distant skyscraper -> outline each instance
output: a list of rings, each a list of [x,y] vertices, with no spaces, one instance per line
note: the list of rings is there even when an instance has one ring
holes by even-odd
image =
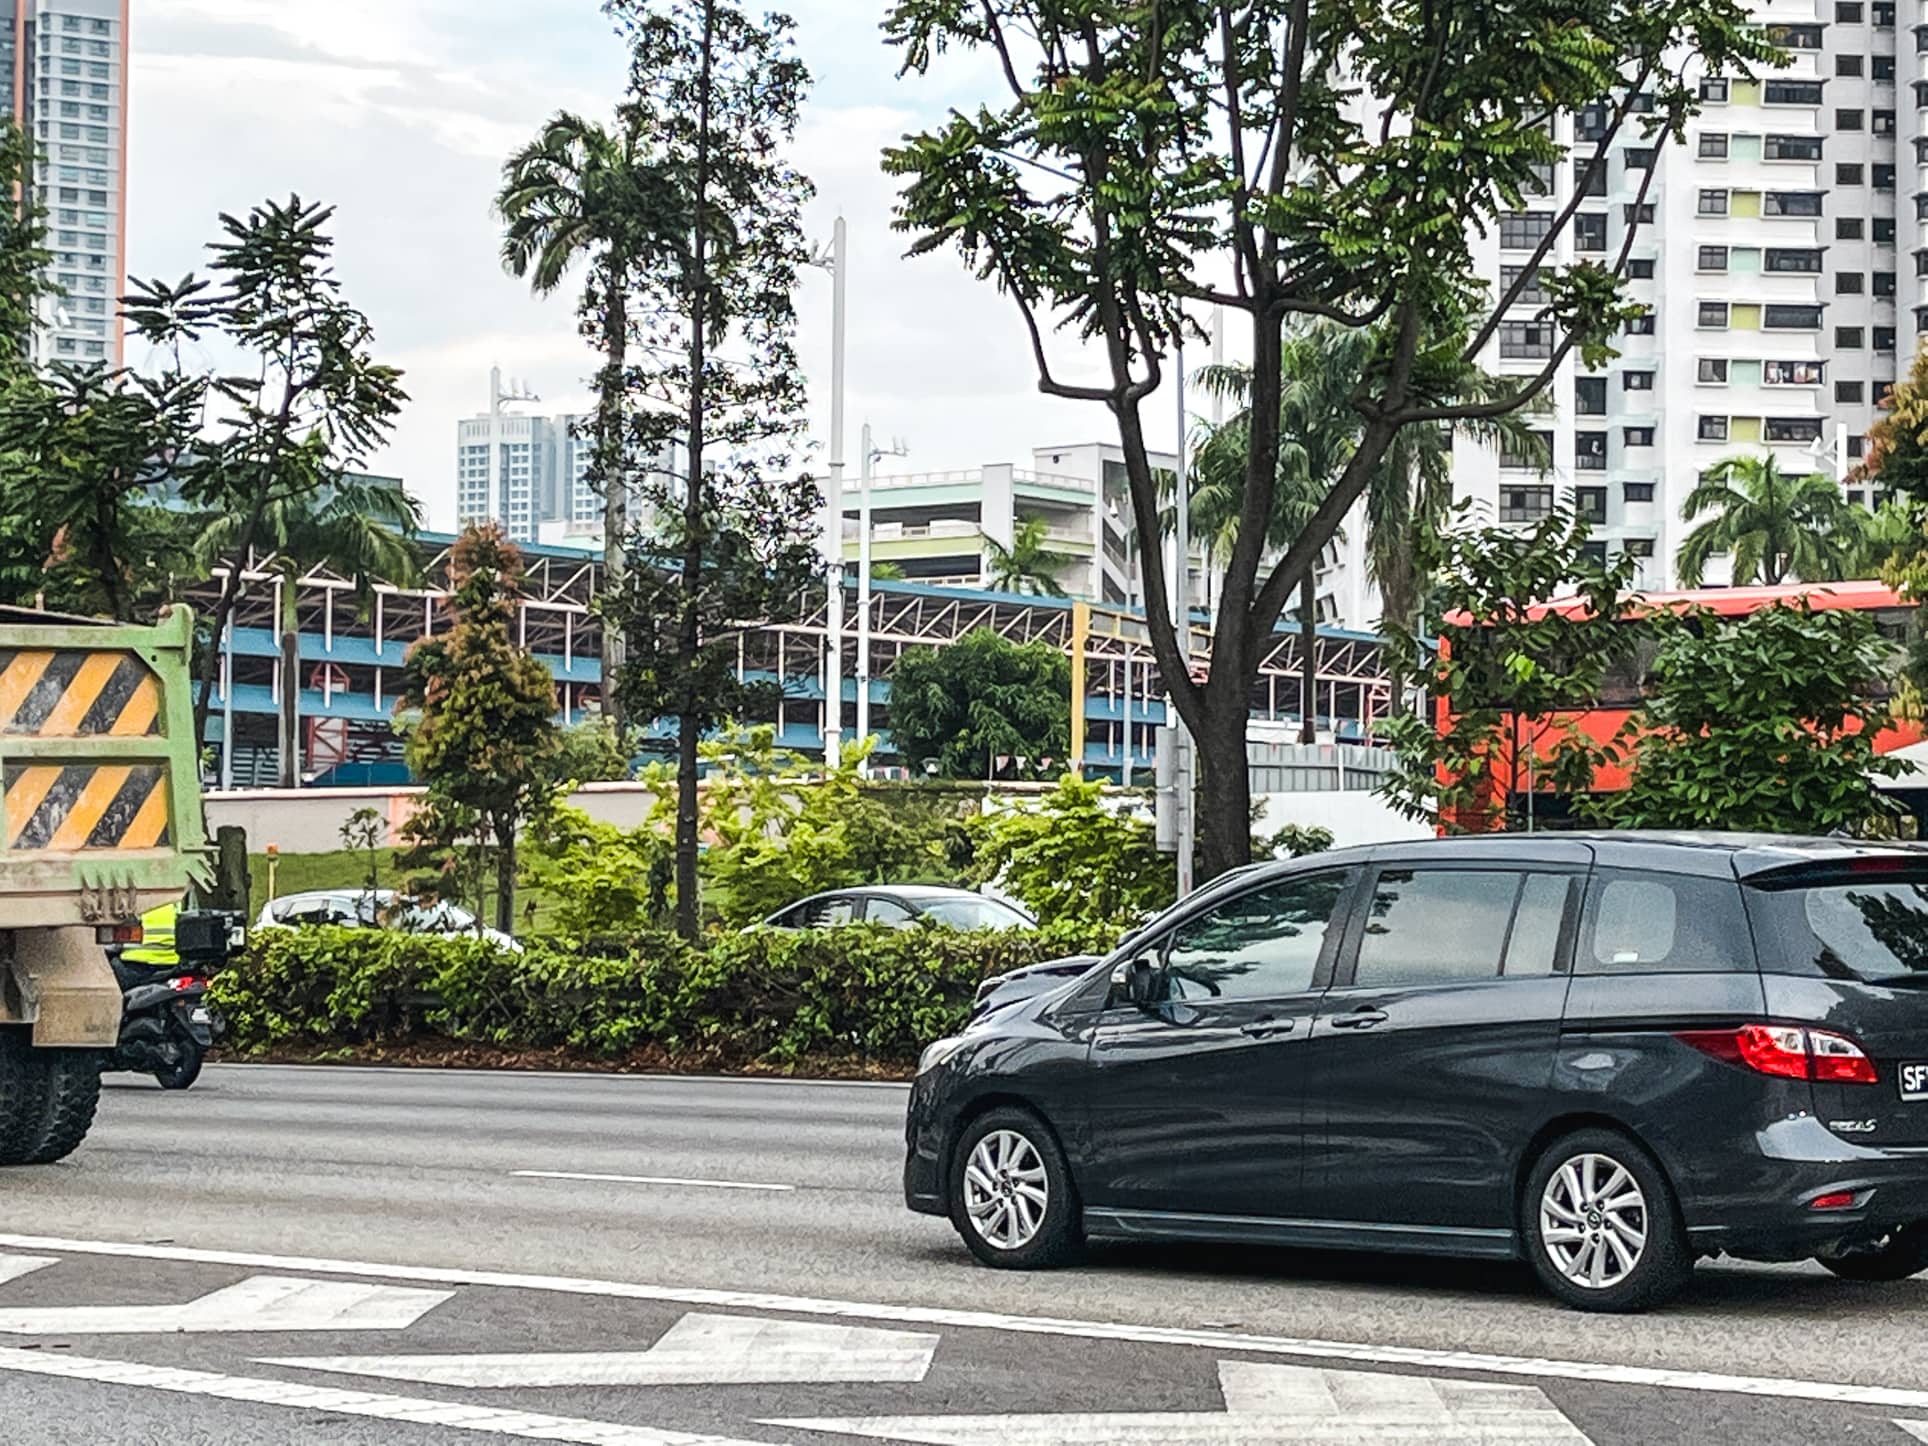
[[[500,368],[491,372],[489,411],[458,422],[456,481],[458,527],[486,521],[498,522],[512,539],[525,542],[565,542],[599,547],[602,533],[603,502],[588,476],[593,454],[594,415],[539,416],[510,411],[509,407],[541,400],[514,381],[505,389]],[[681,447],[666,448],[645,471],[675,473]]]
[[[22,125],[42,154],[34,181],[35,197],[48,211],[49,249],[54,252],[53,279],[66,294],[48,305],[34,349],[38,361],[121,362],[124,338],[117,311],[126,273],[127,60],[129,0],[0,0],[0,107]]]

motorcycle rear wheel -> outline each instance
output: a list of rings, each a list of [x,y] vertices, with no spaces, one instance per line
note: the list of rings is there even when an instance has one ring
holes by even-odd
[[[205,1058],[199,1051],[194,1051],[172,1064],[154,1072],[155,1078],[163,1089],[172,1091],[185,1090],[197,1081]]]

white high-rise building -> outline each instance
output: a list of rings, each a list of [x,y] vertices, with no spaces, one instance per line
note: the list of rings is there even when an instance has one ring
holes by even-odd
[[[123,358],[123,332],[117,309],[126,276],[127,61],[129,0],[0,0],[0,109],[22,126],[42,155],[34,179],[34,196],[48,211],[48,248],[55,254],[51,277],[64,294],[46,304],[34,348],[36,361],[119,364]]]
[[[1528,527],[1560,500],[1590,517],[1601,556],[1633,555],[1638,586],[1651,591],[1677,587],[1676,555],[1688,529],[1680,508],[1702,472],[1732,455],[1772,455],[1786,474],[1846,477],[1862,454],[1878,406],[1928,328],[1928,77],[1914,61],[1904,90],[1898,76],[1899,54],[1928,53],[1928,0],[1776,0],[1754,12],[1793,59],[1757,80],[1701,79],[1702,108],[1682,145],[1652,145],[1631,115],[1544,265],[1615,261],[1638,206],[1645,206],[1630,255],[1631,296],[1649,310],[1615,342],[1622,355],[1595,371],[1569,357],[1549,388],[1547,414],[1528,420],[1550,450],[1553,469],[1543,475],[1529,457],[1462,442],[1455,447],[1455,488],[1487,521]],[[1580,183],[1609,116],[1595,108],[1556,123],[1569,160],[1546,177],[1546,193],[1475,244],[1480,268],[1503,293]],[[1556,344],[1556,328],[1535,318],[1544,298],[1529,282],[1480,360],[1489,372],[1535,375]],[[1348,523],[1338,621],[1367,628],[1377,620],[1378,598],[1351,572],[1365,528],[1357,515]],[[1908,221],[1909,289],[1899,288],[1900,221]],[[1913,45],[1898,47],[1897,3],[1908,4]],[[1637,198],[1648,168],[1655,172],[1644,203]],[[1707,581],[1727,581],[1724,559]],[[1851,501],[1875,500],[1850,487]]]
[[[510,409],[541,400],[516,381],[505,385],[500,368],[491,372],[489,410],[458,423],[456,462],[457,526],[493,520],[515,541],[600,545],[604,502],[588,476],[593,456],[593,414],[535,415]],[[665,449],[645,472],[677,474],[682,453],[680,445]]]

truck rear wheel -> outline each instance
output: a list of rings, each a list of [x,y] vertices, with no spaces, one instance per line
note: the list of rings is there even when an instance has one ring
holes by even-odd
[[[41,1132],[37,1144],[24,1163],[47,1164],[64,1158],[80,1146],[91,1128],[98,1106],[105,1053],[99,1051],[72,1049],[51,1049],[36,1051],[45,1057],[47,1085]]]
[[[27,1027],[0,1027],[0,1165],[41,1164],[61,1159],[76,1149],[90,1129],[98,1104],[103,1053],[95,1050],[34,1048]]]

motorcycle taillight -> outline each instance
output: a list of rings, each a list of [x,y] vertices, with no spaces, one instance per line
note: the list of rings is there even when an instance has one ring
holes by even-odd
[[[171,987],[177,991],[182,991],[205,986],[207,979],[197,976],[178,976],[170,980]]]

